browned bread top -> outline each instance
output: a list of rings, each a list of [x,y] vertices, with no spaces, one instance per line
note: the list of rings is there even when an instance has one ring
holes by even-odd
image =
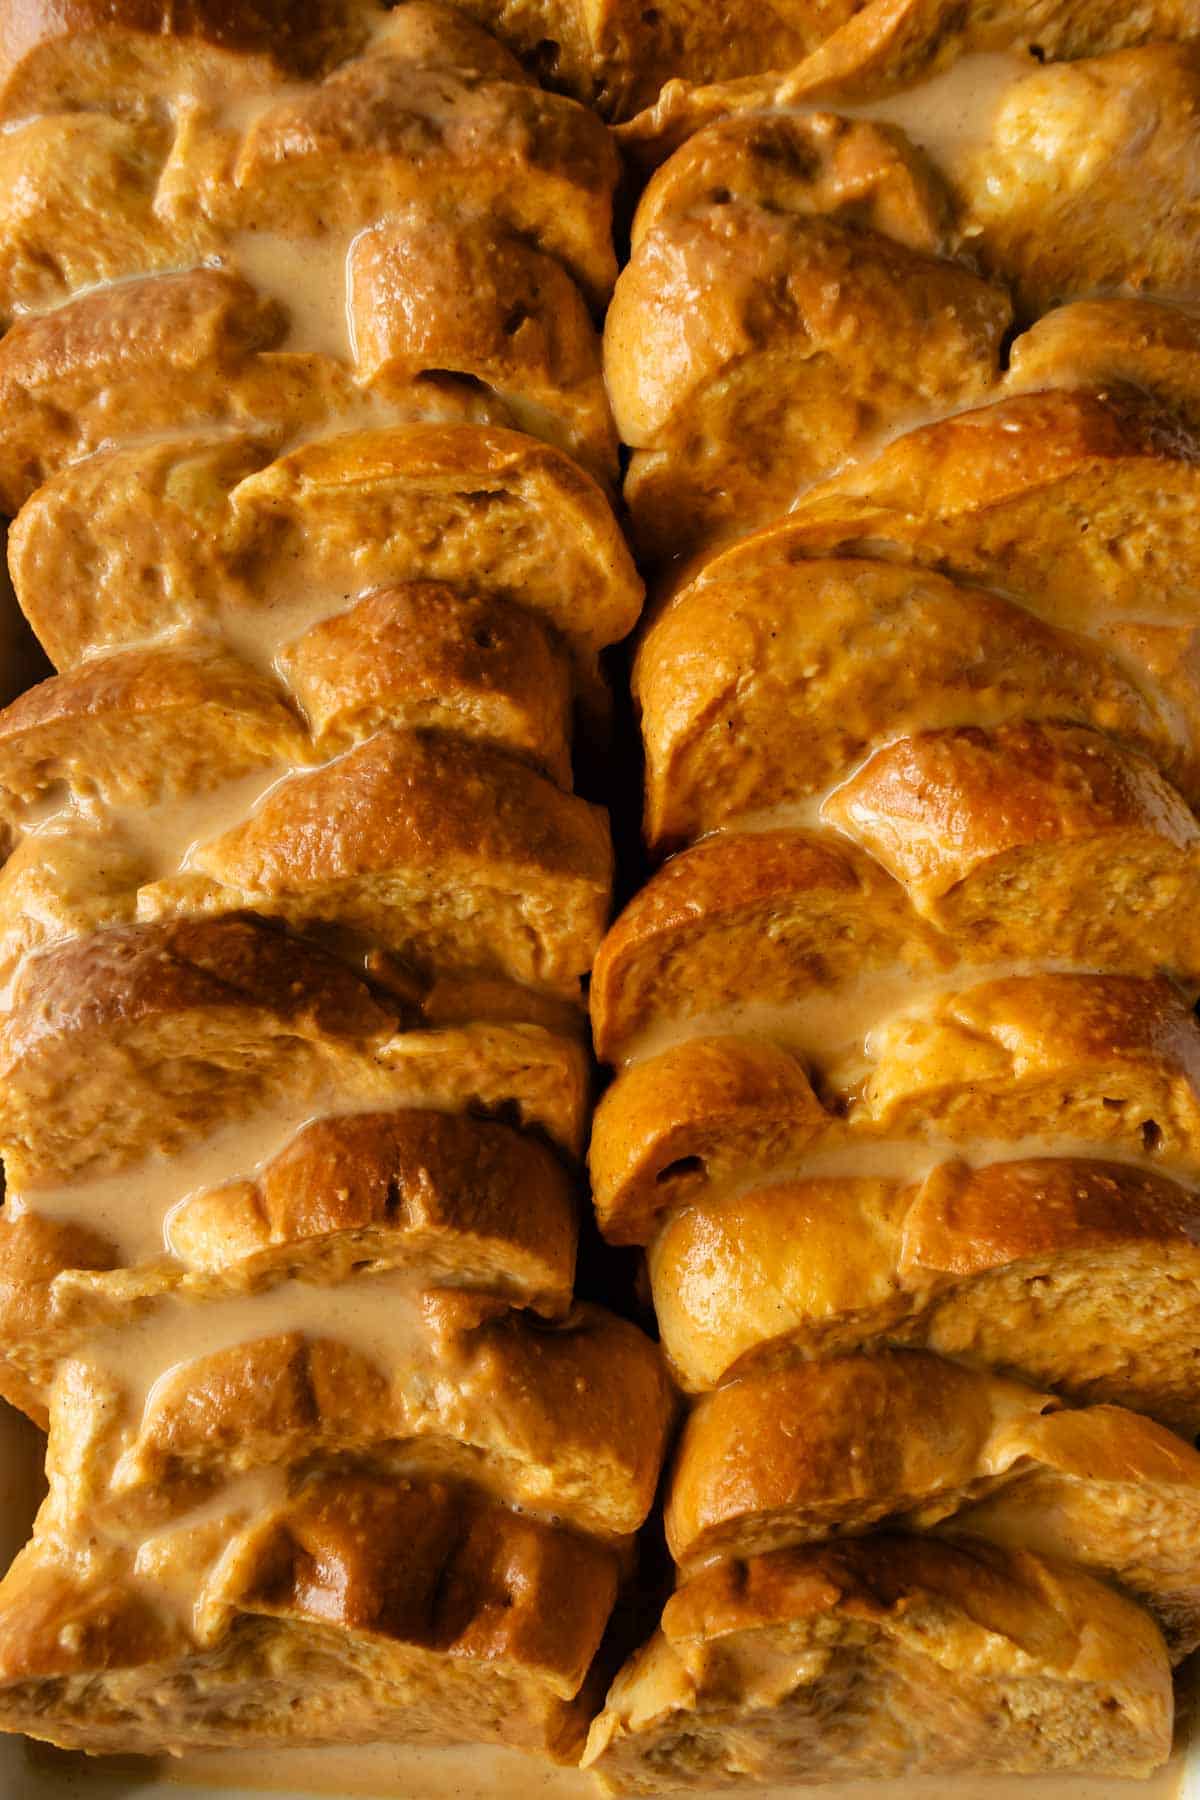
[[[1190,1434],[1199,1420],[1192,1352],[1200,1293],[1200,1239],[1194,1190],[1131,1164],[1094,1162],[1064,1153],[973,1167],[947,1162],[907,1185],[902,1174],[816,1176],[765,1182],[673,1216],[651,1250],[652,1285],[665,1347],[684,1384],[695,1391],[716,1385],[732,1370],[899,1344],[919,1345],[1086,1400],[1130,1405]]]
[[[617,1561],[610,1551],[438,1481],[343,1474],[246,1495],[234,1489],[207,1524],[162,1534],[134,1583],[126,1560],[110,1556],[85,1571],[40,1542],[25,1553],[0,1589],[0,1713],[8,1729],[28,1728],[51,1741],[99,1751],[132,1745],[297,1744],[381,1739],[434,1743],[481,1737],[566,1759],[578,1754],[589,1703],[573,1706],[608,1618],[616,1587]],[[282,1697],[282,1705],[246,1710],[230,1700],[230,1684]],[[182,1699],[165,1723],[160,1696],[168,1670]],[[313,1658],[320,1659],[322,1682],[310,1680]]]
[[[420,424],[394,430],[351,432],[303,446],[276,460],[254,439],[184,441],[106,454],[62,472],[29,500],[10,536],[13,577],[23,608],[56,666],[70,667],[90,651],[142,641],[161,632],[222,627],[270,657],[309,622],[295,612],[315,593],[328,593],[327,615],[381,586],[416,580],[444,581],[459,591],[504,599],[548,620],[577,651],[593,680],[595,651],[627,633],[637,618],[642,588],[618,526],[599,489],[564,454],[508,430]]]
[[[578,1147],[586,1071],[579,1044],[537,1025],[429,1021],[429,1029],[403,1030],[404,1023],[422,1023],[421,1007],[370,988],[346,963],[259,920],[229,918],[113,928],[54,948],[29,964],[5,1023],[3,1137],[8,1176],[15,1186],[53,1185],[126,1167],[160,1148],[174,1152],[215,1128],[281,1103],[299,1107],[339,1095],[357,1110],[401,1104],[486,1112],[508,1107],[568,1147]]]
[[[815,1549],[784,1550],[707,1569],[677,1592],[664,1610],[662,1630],[621,1672],[592,1731],[585,1758],[618,1794],[838,1779],[1080,1768],[1147,1774],[1170,1753],[1172,1714],[1169,1668],[1160,1633],[1141,1608],[1079,1572],[1061,1570],[1020,1552],[879,1535]]]
[[[830,1536],[862,1533],[887,1520],[955,1536],[980,1536],[1092,1568],[1135,1593],[1159,1620],[1175,1660],[1189,1652],[1200,1633],[1200,1565],[1194,1536],[1200,1507],[1200,1456],[1185,1440],[1138,1414],[1110,1405],[1065,1412],[1045,1393],[920,1352],[883,1351],[743,1376],[701,1400],[687,1419],[674,1465],[666,1512],[668,1536],[676,1561],[695,1566],[716,1554],[742,1557]]]

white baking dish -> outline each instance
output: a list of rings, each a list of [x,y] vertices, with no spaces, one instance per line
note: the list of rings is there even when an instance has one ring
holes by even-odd
[[[587,1777],[555,1769],[514,1753],[379,1751],[364,1759],[342,1752],[203,1758],[167,1773],[133,1762],[125,1765],[58,1755],[15,1739],[0,1737],[0,1800],[261,1800],[264,1788],[294,1800],[315,1793],[357,1800],[597,1800],[597,1786]],[[794,1800],[807,1793],[828,1800],[977,1800],[1127,1800],[1200,1800],[1200,1747],[1200,1742],[1166,1777],[1149,1783],[1068,1778],[1043,1781],[980,1780],[839,1786],[789,1791]],[[5,1563],[25,1537],[39,1493],[41,1438],[0,1402],[0,1561]],[[779,1793],[761,1791],[758,1800],[783,1800]]]

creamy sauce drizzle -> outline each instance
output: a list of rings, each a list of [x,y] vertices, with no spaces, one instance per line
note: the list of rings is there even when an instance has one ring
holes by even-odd
[[[1016,84],[1042,66],[1028,53],[981,52],[963,56],[947,69],[911,87],[870,102],[848,103],[837,101],[803,110],[829,110],[845,116],[874,120],[899,127],[951,175],[960,159],[989,141],[998,112]]]

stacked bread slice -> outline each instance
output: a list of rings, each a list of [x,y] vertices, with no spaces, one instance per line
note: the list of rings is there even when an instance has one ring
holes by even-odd
[[[664,569],[636,655],[634,685],[646,750],[646,837],[662,863],[600,949],[590,993],[597,1048],[618,1071],[596,1114],[590,1165],[601,1228],[613,1242],[644,1246],[664,1348],[692,1404],[667,1490],[667,1530],[680,1578],[657,1635],[618,1677],[585,1758],[620,1793],[964,1771],[1147,1773],[1171,1747],[1171,1665],[1200,1641],[1200,1224],[1200,829],[1195,818],[1200,481],[1192,180],[1200,156],[1195,49],[1158,43],[1024,77],[965,166],[940,173],[894,126],[830,112],[735,109],[689,138],[646,189],[605,345],[618,424],[635,449],[626,490],[643,550]],[[1172,171],[1139,209],[1134,146]],[[1002,338],[1057,300],[1070,301],[1019,336],[1002,371]],[[1155,294],[1092,297],[1131,273]],[[1017,154],[1014,119],[1043,121]]]
[[[603,489],[617,469],[593,313],[611,285],[615,151],[594,115],[538,88],[478,25],[422,0],[396,8],[28,6],[6,39],[0,219],[0,483],[18,600],[58,672],[0,715],[3,832],[0,1135],[8,1186],[0,1220],[0,1391],[48,1428],[49,1498],[0,1592],[0,1727],[95,1751],[365,1741],[496,1741],[574,1759],[595,1702],[596,1658],[636,1531],[651,1506],[673,1402],[657,1349],[633,1325],[572,1297],[588,1075],[582,984],[608,914],[612,859],[606,815],[572,791],[572,730],[604,725],[599,652],[633,625],[642,591]]]

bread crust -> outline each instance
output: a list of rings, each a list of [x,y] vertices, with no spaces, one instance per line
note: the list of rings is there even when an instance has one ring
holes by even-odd
[[[669,1785],[701,1789],[780,1779],[990,1770],[1045,1772],[1048,1765],[1077,1766],[1082,1741],[1069,1696],[1079,1695],[1081,1718],[1106,1720],[1103,1730],[1088,1730],[1086,1756],[1091,1766],[1145,1773],[1168,1755],[1171,1730],[1170,1674],[1160,1635],[1141,1609],[1080,1573],[1055,1569],[1023,1553],[881,1536],[813,1549],[777,1551],[742,1563],[720,1562],[684,1586],[666,1606],[661,1632],[622,1670],[591,1733],[585,1759],[616,1793],[654,1793]],[[1037,1683],[1039,1728],[1034,1740],[1003,1703],[1008,1683],[1023,1680]]]
[[[673,1467],[666,1507],[667,1541],[685,1573],[715,1555],[738,1557],[894,1524],[961,1537],[982,1537],[1088,1567],[1140,1598],[1163,1627],[1174,1662],[1191,1652],[1200,1631],[1200,1595],[1192,1571],[1196,1511],[1200,1504],[1200,1458],[1189,1443],[1137,1413],[1109,1405],[1066,1412],[1050,1395],[920,1352],[886,1352],[788,1366],[732,1382],[702,1399],[687,1418]]]

